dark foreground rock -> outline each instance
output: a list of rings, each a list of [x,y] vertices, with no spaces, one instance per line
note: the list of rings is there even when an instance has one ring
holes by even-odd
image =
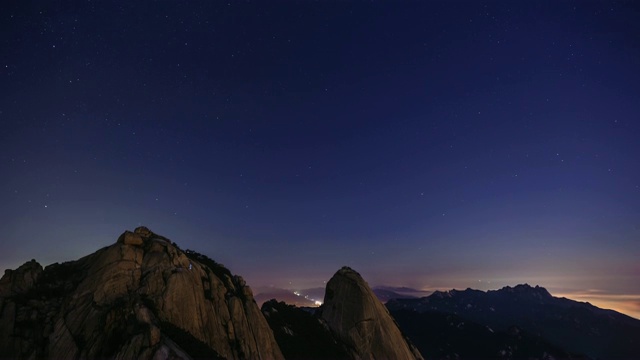
[[[524,284],[491,291],[467,290],[436,291],[432,295],[418,299],[395,299],[387,302],[386,306],[398,321],[405,332],[421,350],[425,356],[454,353],[467,355],[460,358],[472,358],[484,351],[518,354],[522,358],[540,359],[552,354],[554,358],[580,358],[584,356],[595,359],[640,359],[640,321],[612,310],[601,309],[590,304],[553,296],[542,287]],[[517,336],[512,336],[512,329],[519,329]],[[457,323],[461,325],[453,327],[448,325]],[[491,332],[481,330],[491,328]],[[477,328],[474,324],[482,326]]]
[[[290,360],[301,359],[311,360],[316,359],[352,359],[351,353],[345,344],[336,339],[324,321],[317,316],[318,309],[298,307],[274,300],[264,302],[261,309],[274,333],[276,340],[285,358]]]
[[[531,334],[513,325],[504,331],[500,331],[461,318],[453,314],[447,314],[436,312],[428,312],[420,313],[410,310],[398,310],[390,312],[404,332],[428,359],[516,359],[539,360],[564,359],[569,360],[587,360],[587,356],[570,353],[535,334]]]

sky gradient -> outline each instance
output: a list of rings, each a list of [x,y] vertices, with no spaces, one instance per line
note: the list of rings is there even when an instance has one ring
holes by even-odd
[[[45,264],[75,259],[114,242],[122,231],[141,225],[221,262],[256,287],[310,288],[320,286],[343,264],[357,269],[371,285],[409,286],[421,289],[479,288],[485,290],[526,282],[547,287],[554,294],[571,294],[583,301],[614,301],[615,308],[640,318],[640,9],[639,3],[566,1],[373,3],[357,2],[133,2],[6,2],[0,7],[0,268],[15,268],[32,257]]]

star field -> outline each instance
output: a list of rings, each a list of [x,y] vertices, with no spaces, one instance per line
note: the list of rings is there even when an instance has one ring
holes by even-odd
[[[599,300],[625,299],[607,304],[639,318],[640,194],[640,7],[633,2],[427,2],[402,4],[346,2],[227,3],[149,2],[127,4],[89,1],[70,4],[55,1],[42,3],[10,2],[2,5],[0,40],[0,268],[14,268],[33,258],[44,264],[75,259],[113,242],[122,231],[140,225],[220,261],[253,285],[298,288],[321,286],[342,264],[354,267],[373,285],[409,286],[421,289],[493,288],[527,282],[547,287],[553,293]]]

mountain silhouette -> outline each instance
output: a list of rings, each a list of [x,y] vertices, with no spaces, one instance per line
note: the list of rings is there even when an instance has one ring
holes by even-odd
[[[448,316],[452,323],[477,324],[496,333],[507,334],[515,328],[528,339],[551,345],[557,349],[562,349],[568,354],[583,354],[593,358],[636,358],[640,353],[640,321],[612,310],[601,309],[590,304],[552,296],[545,288],[524,284],[487,292],[469,289],[463,290],[437,291],[429,296],[418,299],[394,299],[387,302],[386,306],[415,343],[424,353],[429,354],[426,349],[432,349],[433,342],[423,341],[434,327],[440,331],[444,329],[435,324],[442,324],[441,316]],[[451,332],[450,339],[442,339],[445,343],[458,335]],[[461,352],[463,347],[472,345],[460,345],[457,350]]]

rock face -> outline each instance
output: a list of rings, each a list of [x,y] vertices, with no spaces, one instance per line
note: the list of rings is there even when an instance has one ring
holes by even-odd
[[[356,359],[422,359],[421,354],[403,335],[385,307],[377,298],[368,285],[357,272],[347,267],[342,267],[331,279],[327,284],[323,307],[321,316],[333,333],[350,348],[352,357]]]
[[[22,265],[18,269],[14,270],[7,269],[4,276],[0,280],[0,297],[4,297],[22,293],[27,291],[33,287],[43,270],[42,266],[34,260],[32,260]]]
[[[204,256],[190,251],[183,251],[167,239],[141,227],[132,232],[127,231],[114,244],[76,261],[48,266],[44,269],[33,260],[13,271],[7,271],[0,281],[0,353],[2,357],[23,358],[55,358],[76,359],[80,358],[157,359],[222,358],[279,359],[283,358],[265,319],[254,300],[251,290],[241,277],[232,275],[227,269]]]

